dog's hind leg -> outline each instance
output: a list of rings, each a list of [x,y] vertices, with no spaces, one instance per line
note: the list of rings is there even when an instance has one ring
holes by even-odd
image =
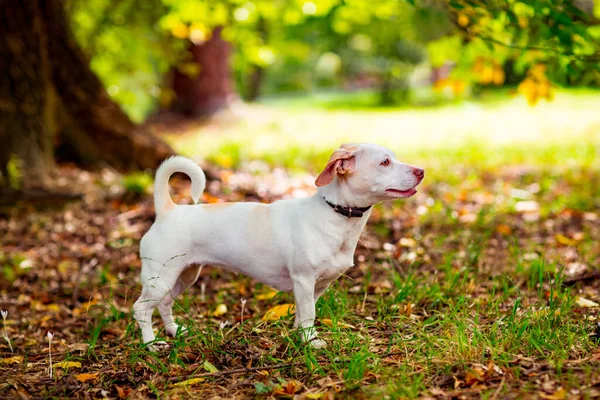
[[[178,275],[175,271],[180,269],[173,266],[169,266],[162,270],[157,271],[156,275],[150,276],[144,281],[141,295],[135,303],[133,309],[134,317],[141,329],[144,343],[154,342],[155,337],[152,325],[152,316],[154,311],[160,304],[162,299],[172,291],[176,286]],[[161,347],[168,347],[165,342],[159,342],[149,347],[156,351]],[[142,271],[146,267],[143,264]],[[147,265],[146,268],[151,268]]]
[[[172,309],[175,299],[188,288],[196,282],[202,268],[202,265],[191,265],[184,270],[179,276],[173,289],[162,299],[158,305],[158,309],[164,323],[167,334],[175,337],[178,331],[183,332],[187,329],[183,328],[181,330],[179,326],[175,321],[173,316]]]

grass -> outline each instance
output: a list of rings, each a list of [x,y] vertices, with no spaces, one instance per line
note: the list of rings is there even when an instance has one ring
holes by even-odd
[[[217,118],[217,123],[191,127],[170,137],[178,150],[187,155],[203,158],[225,167],[237,168],[246,160],[261,160],[269,164],[294,170],[315,172],[340,143],[369,141],[381,144],[396,151],[400,159],[415,160],[435,171],[455,165],[490,167],[506,164],[550,165],[555,164],[587,165],[594,161],[600,140],[599,132],[600,120],[597,111],[600,106],[600,95],[592,91],[559,91],[554,101],[529,107],[523,98],[494,95],[484,96],[485,101],[480,103],[464,101],[432,108],[417,109],[371,108],[344,109],[326,108],[326,104],[339,102],[345,94],[329,95],[324,98],[282,98],[251,106],[244,106],[234,113]],[[357,94],[359,99],[370,94]]]
[[[411,199],[377,206],[356,253],[356,265],[332,285],[317,304],[318,330],[329,346],[317,351],[301,343],[292,327],[293,315],[271,322],[262,318],[273,305],[293,303],[291,293],[273,293],[261,283],[217,269],[206,269],[199,280],[206,285],[205,299],[199,283],[178,299],[174,314],[189,330],[188,336],[169,339],[170,351],[152,354],[143,344],[129,310],[138,293],[137,242],[152,220],[151,197],[142,195],[135,204],[113,204],[104,199],[71,205],[61,212],[45,210],[0,220],[0,231],[7,244],[0,258],[0,304],[9,310],[8,332],[24,362],[4,365],[0,377],[0,396],[13,397],[22,392],[35,397],[93,397],[168,398],[215,396],[227,398],[391,398],[585,398],[598,396],[600,358],[594,334],[600,307],[582,303],[580,298],[600,302],[598,278],[600,177],[596,155],[600,115],[591,112],[600,102],[593,94],[560,93],[555,102],[532,109],[524,108],[519,98],[480,105],[482,131],[488,132],[491,121],[500,121],[508,136],[453,136],[449,148],[435,143],[434,138],[449,139],[441,132],[461,130],[451,123],[462,119],[462,129],[475,131],[475,125],[462,110],[469,104],[454,104],[442,109],[404,110],[312,110],[310,104],[253,106],[244,110],[257,119],[218,119],[202,127],[202,136],[193,131],[171,139],[176,147],[221,163],[216,172],[230,179],[226,187],[208,185],[211,197],[269,201],[282,195],[243,189],[260,186],[277,165],[300,172],[304,167],[314,172],[335,145],[344,140],[383,141],[411,161],[428,169],[421,192]],[[81,369],[57,370],[52,381],[46,375],[45,331],[55,331],[53,362],[81,361]],[[375,129],[370,136],[360,132],[370,125],[389,126],[412,119],[423,136],[386,134]],[[523,132],[548,118],[568,124],[569,136],[559,133],[565,127],[546,123],[536,132]],[[0,342],[0,363],[11,356],[7,346]],[[287,181],[287,193],[309,187]],[[521,122],[506,119],[513,113],[524,113]],[[81,382],[81,373],[98,374],[94,379]],[[242,297],[247,299],[243,323],[240,318]],[[219,304],[227,305],[225,314],[214,316]],[[185,197],[186,189],[177,183],[177,197]],[[41,241],[57,254],[39,251]],[[52,238],[61,237],[65,245],[57,249]],[[86,351],[75,350],[73,344],[89,344]],[[249,157],[259,157],[265,164],[249,163]],[[20,268],[25,259],[37,267]],[[94,220],[101,215],[113,225]],[[577,111],[565,105],[577,101]],[[413,143],[410,148],[401,147],[404,140]],[[315,132],[301,134],[306,126]],[[30,237],[41,238],[28,245]]]

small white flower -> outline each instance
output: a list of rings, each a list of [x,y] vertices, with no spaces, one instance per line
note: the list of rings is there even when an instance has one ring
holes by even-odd
[[[8,315],[8,311],[6,310],[0,310],[0,314],[1,314],[4,321],[5,321]]]
[[[54,336],[54,335],[52,332],[48,331],[47,334],[48,341],[49,345],[48,344],[49,356],[49,375],[51,379],[53,376],[52,354],[51,347],[52,340]]]
[[[243,326],[244,318],[244,311],[245,305],[247,301],[247,299],[243,298],[241,300],[241,323]]]
[[[222,321],[224,322],[220,322],[219,325],[220,330],[222,330],[229,324],[228,321]]]

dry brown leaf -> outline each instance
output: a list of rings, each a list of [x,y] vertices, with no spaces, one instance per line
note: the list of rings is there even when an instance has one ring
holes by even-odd
[[[116,385],[115,384],[115,388],[117,392],[118,397],[122,399],[124,399],[128,397],[132,391],[132,389],[128,387],[123,388],[123,387]]]

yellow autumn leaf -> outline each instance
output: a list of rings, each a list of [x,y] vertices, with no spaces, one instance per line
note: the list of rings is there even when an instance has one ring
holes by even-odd
[[[335,325],[339,327],[347,329],[356,329],[356,327],[352,325],[341,322],[339,322],[336,324],[334,324],[332,320],[330,319],[320,319],[321,323],[329,327],[333,327]]]
[[[80,362],[72,361],[64,361],[54,364],[54,368],[60,368],[64,369],[75,368],[81,368],[81,364]]]
[[[193,378],[181,382],[175,383],[174,386],[177,387],[189,386],[197,384],[202,382],[206,380],[203,378]]]
[[[494,68],[490,65],[485,65],[481,73],[480,78],[480,82],[484,84],[490,83],[493,81],[494,77]]]
[[[469,18],[465,15],[461,13],[458,17],[458,23],[461,27],[465,27],[469,25]]]
[[[183,39],[188,37],[189,32],[188,27],[184,24],[180,22],[176,24],[171,28],[171,33],[176,37],[180,39]]]
[[[294,304],[282,304],[280,305],[276,305],[266,312],[262,319],[263,321],[267,321],[276,320],[288,315],[295,313],[295,308]]]
[[[566,389],[562,388],[551,394],[540,393],[540,397],[547,400],[560,400],[565,399],[567,398],[567,394]]]
[[[278,291],[272,289],[267,292],[262,293],[258,294],[255,296],[257,300],[269,300],[275,297],[278,293]]]
[[[327,393],[307,393],[305,396],[306,399],[311,399],[313,400],[320,399]]]
[[[503,68],[499,65],[497,65],[494,67],[492,80],[495,85],[502,85],[504,82],[505,78],[505,74]]]
[[[60,308],[58,304],[48,304],[46,307],[47,310],[49,311],[56,312],[60,312]]]
[[[521,82],[518,86],[518,92],[522,94],[527,100],[530,106],[532,106],[536,104],[539,98],[536,88],[536,84],[534,80],[530,78],[527,78]]]
[[[84,382],[86,382],[90,380],[97,379],[99,374],[98,372],[94,373],[84,373],[76,375],[75,378],[79,381],[83,383]]]
[[[0,360],[0,364],[10,365],[13,364],[18,364],[23,362],[23,356],[12,356],[14,357],[7,358]]]
[[[226,314],[228,310],[226,305],[224,304],[219,304],[215,310],[212,315],[216,317],[222,316],[222,315]]]
[[[571,246],[576,244],[576,241],[559,233],[560,234],[556,234],[555,237],[556,241],[561,244],[567,246]]]
[[[464,93],[466,87],[465,82],[462,81],[457,79],[455,79],[451,81],[451,87],[453,92],[455,96],[458,96]]]

